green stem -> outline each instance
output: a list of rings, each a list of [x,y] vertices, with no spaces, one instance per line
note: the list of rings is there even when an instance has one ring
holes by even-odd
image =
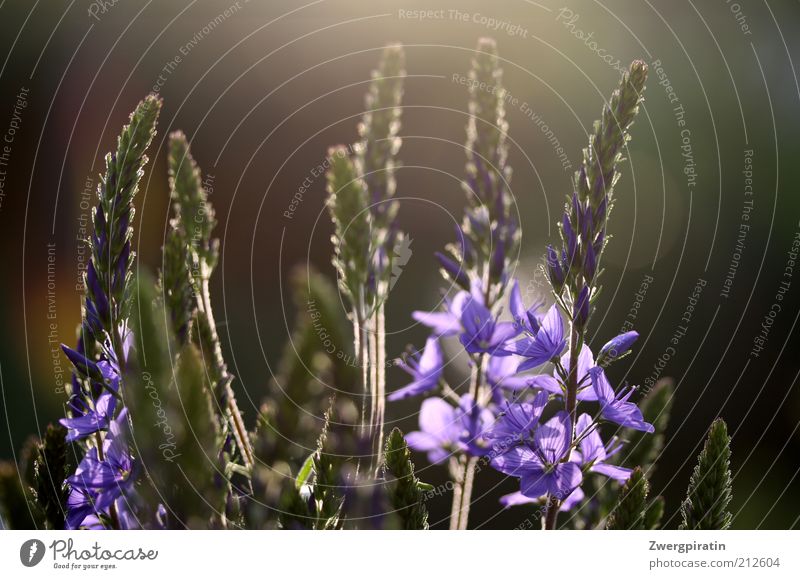
[[[565,409],[570,419],[570,439],[568,449],[572,448],[575,437],[575,429],[577,417],[577,400],[578,380],[577,371],[579,354],[582,346],[582,336],[572,323],[570,329],[569,360],[569,368],[566,385]],[[544,519],[544,529],[549,530],[555,529],[561,501],[558,497],[550,496],[548,500],[547,510]],[[569,450],[561,460],[565,463],[569,458],[570,452]]]

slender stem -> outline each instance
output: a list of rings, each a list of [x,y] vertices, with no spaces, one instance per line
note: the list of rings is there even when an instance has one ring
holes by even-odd
[[[462,454],[459,460],[459,467],[458,476],[453,477],[455,483],[453,501],[451,512],[450,526],[451,530],[460,529],[467,529],[477,458]],[[472,370],[470,388],[469,392],[473,400],[473,406],[471,410],[473,414],[472,419],[477,420],[480,409],[478,401],[484,394],[485,387],[484,382],[484,368],[486,355],[482,354],[475,358]]]
[[[557,519],[559,510],[559,500],[554,496],[550,496],[548,499],[548,505],[544,519],[543,524],[544,529],[549,530],[556,530]]]
[[[451,476],[455,482],[454,486],[452,503],[450,517],[450,530],[458,530],[460,523],[460,516],[466,471],[467,463],[467,456],[461,453],[458,457],[451,458],[450,465]]]
[[[569,360],[569,366],[566,387],[565,408],[570,418],[570,441],[568,448],[572,448],[575,435],[578,381],[577,370],[580,351],[582,344],[582,336],[572,323],[570,329]],[[555,529],[561,501],[559,497],[549,496],[544,523],[544,529]],[[562,462],[569,460],[570,450],[562,458]]]
[[[377,321],[377,342],[376,346],[377,354],[375,362],[375,370],[377,379],[375,397],[376,397],[377,417],[376,424],[377,432],[375,436],[377,441],[376,447],[376,452],[377,456],[375,474],[377,475],[382,463],[384,432],[385,412],[386,398],[385,400],[386,374],[385,317],[384,301],[378,308],[376,313]]]
[[[466,466],[464,477],[463,491],[462,491],[460,515],[459,520],[459,530],[468,530],[468,524],[469,514],[471,503],[471,498],[478,459],[477,457],[470,457]]]

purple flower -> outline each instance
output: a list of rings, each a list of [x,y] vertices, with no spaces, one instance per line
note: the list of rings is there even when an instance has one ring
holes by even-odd
[[[96,400],[91,409],[82,398],[73,399],[72,405],[79,405],[79,412],[73,412],[73,417],[59,420],[60,423],[68,429],[66,440],[71,442],[107,428],[115,410],[116,404],[116,398],[111,392],[103,391]],[[95,365],[104,378],[105,386],[114,392],[118,391],[120,378],[115,366],[106,361],[101,361]]]
[[[601,407],[601,414],[604,418],[621,426],[652,433],[654,429],[653,425],[644,421],[643,416],[637,405],[627,401],[633,392],[633,388],[622,389],[619,394],[616,394],[608,381],[602,368],[596,366],[590,370],[591,377],[594,390]]]
[[[541,503],[541,498],[530,498],[518,491],[502,496],[498,501],[506,508],[519,505]],[[585,497],[583,490],[578,486],[561,504],[559,509],[562,513],[570,510],[583,500]]]
[[[520,492],[530,498],[537,498],[547,494],[565,500],[582,481],[581,469],[573,462],[563,461],[570,451],[571,427],[569,415],[564,411],[559,411],[555,416],[535,430],[533,444],[518,446],[491,460],[492,466],[500,472],[520,478]]]
[[[530,388],[529,382],[532,376],[518,375],[517,370],[520,360],[517,356],[491,356],[486,371],[486,380],[493,389],[502,388],[514,391]]]
[[[112,394],[106,392],[100,395],[96,401],[93,409],[86,407],[83,414],[72,418],[59,419],[59,423],[68,429],[66,441],[71,442],[85,437],[108,427],[109,421],[113,415],[116,403],[116,400]],[[79,402],[85,406],[85,402]]]
[[[471,296],[466,303],[462,312],[461,321],[463,332],[460,336],[460,341],[468,353],[488,353],[498,356],[510,355],[505,350],[506,343],[520,332],[512,322],[500,322],[493,316],[488,308],[480,301]]]
[[[590,296],[588,287],[584,286],[580,292],[573,306],[573,312],[572,317],[574,324],[577,328],[584,328],[588,320],[590,309]]]
[[[512,442],[518,442],[532,439],[549,397],[546,392],[539,392],[532,402],[513,403],[505,402],[501,407],[501,411],[495,422],[484,434],[485,438],[492,440],[500,440],[508,446]]]
[[[590,371],[595,365],[593,354],[589,346],[583,343],[577,359],[576,377],[578,388],[577,399],[583,401],[596,401],[597,398],[591,383]],[[561,358],[561,365],[568,374],[570,370],[570,357],[568,351]]]
[[[514,323],[519,331],[525,331],[531,334],[535,335],[539,330],[543,316],[537,311],[544,306],[544,301],[536,301],[530,308],[526,309],[523,303],[518,281],[514,279],[509,299],[509,308],[513,317]]]
[[[456,335],[462,331],[462,325],[461,320],[464,308],[467,302],[471,297],[483,305],[484,299],[482,286],[479,280],[474,280],[470,285],[470,291],[459,291],[452,300],[445,298],[445,312],[432,312],[414,311],[412,315],[413,319],[432,329],[434,335],[442,337]]]
[[[414,357],[410,357],[407,361],[398,364],[413,377],[413,381],[406,386],[394,392],[387,397],[390,402],[418,395],[434,389],[438,384],[442,374],[443,364],[443,354],[437,338],[432,336],[427,339],[425,348],[418,360]]]
[[[621,444],[615,444],[617,439],[613,439],[608,445],[604,445],[597,429],[597,425],[593,423],[592,419],[589,415],[584,413],[579,416],[576,427],[579,439],[579,453],[576,453],[578,461],[581,465],[589,467],[589,471],[601,474],[620,482],[627,481],[632,471],[629,469],[604,462],[621,449]]]
[[[506,346],[506,350],[512,353],[528,358],[518,366],[518,372],[534,368],[561,355],[566,344],[563,321],[557,307],[554,303],[544,318],[534,338],[527,337]]]
[[[477,445],[477,440],[495,419],[489,410],[482,409],[478,412],[473,412],[474,404],[470,395],[464,395],[457,409],[443,399],[434,397],[424,400],[421,406],[419,418],[420,430],[407,433],[406,438],[409,446],[415,450],[428,453],[428,459],[433,463],[440,463],[447,459],[453,452],[461,451],[479,454],[483,450]]]
[[[434,312],[414,311],[412,314],[413,319],[430,328],[435,335],[444,337],[458,334],[461,330],[461,316],[465,302],[469,299],[470,295],[467,291],[459,291],[452,300],[445,299],[445,311],[441,312]]]
[[[556,293],[560,293],[561,289],[565,282],[565,272],[557,252],[551,245],[547,245],[547,267],[548,275],[551,285]]]
[[[599,352],[597,359],[597,365],[603,366],[627,354],[630,349],[639,336],[638,332],[634,331],[629,331],[615,337],[604,345]]]
[[[92,512],[105,512],[126,489],[132,486],[133,480],[131,476],[133,464],[123,432],[128,411],[124,409],[109,425],[109,430],[103,443],[104,460],[100,460],[97,447],[89,449],[73,474],[67,480],[72,489],[70,500],[72,504],[68,513],[68,524],[74,524],[79,517],[86,512],[87,504],[92,505]]]

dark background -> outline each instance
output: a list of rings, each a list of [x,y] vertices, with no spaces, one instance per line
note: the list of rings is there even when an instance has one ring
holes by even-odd
[[[76,290],[81,192],[88,178],[95,189],[104,156],[129,113],[177,54],[183,59],[163,81],[164,108],[137,206],[136,235],[140,264],[156,268],[167,215],[165,135],[179,127],[189,135],[196,159],[212,180],[224,255],[212,287],[224,345],[247,420],[252,423],[293,318],[282,280],[295,265],[309,262],[333,277],[323,179],[316,178],[290,221],[282,217],[294,193],[332,144],[353,142],[367,81],[386,42],[405,43],[408,69],[398,189],[401,227],[413,238],[413,256],[395,286],[388,309],[389,357],[425,339],[424,329],[410,324],[410,311],[434,306],[441,282],[431,253],[453,239],[452,220],[461,221],[467,90],[451,78],[467,72],[477,38],[489,34],[498,40],[508,90],[543,118],[577,167],[588,128],[620,76],[559,20],[560,2],[511,0],[491,3],[457,2],[469,21],[399,19],[399,10],[453,7],[435,2],[244,2],[183,54],[179,51],[235,1],[166,2],[121,0],[92,19],[89,2],[6,1],[0,7],[0,138],[8,132],[19,90],[30,90],[11,148],[0,213],[0,354],[3,410],[0,457],[9,458],[27,436],[62,415],[63,394],[58,391],[48,335],[54,322],[54,339],[72,344],[80,313],[80,292]],[[795,273],[759,357],[751,356],[752,344],[775,300],[793,239],[800,229],[799,173],[800,95],[798,81],[800,6],[795,1],[740,1],[738,17],[728,2],[598,2],[574,0],[565,6],[580,18],[572,23],[624,64],[635,58],[660,62],[685,111],[697,176],[696,187],[687,188],[680,130],[665,90],[651,74],[645,107],[637,121],[611,224],[613,234],[592,342],[597,347],[619,330],[645,276],[653,276],[634,325],[642,335],[634,354],[612,370],[613,379],[645,382],[666,350],[699,279],[706,280],[687,331],[661,373],[677,382],[674,413],[653,488],[666,496],[668,517],[676,512],[706,429],[715,417],[724,416],[733,438],[735,528],[790,528],[798,524],[798,338],[800,273]],[[517,274],[524,287],[531,284],[571,180],[541,129],[518,108],[508,107],[512,184],[523,228],[523,257]],[[496,497],[517,487],[493,473],[478,478],[472,525],[512,528],[529,516],[526,508],[501,512]],[[729,298],[720,295],[736,246],[744,200],[744,150],[753,149],[754,204]],[[418,401],[389,405],[389,421],[413,430]],[[477,13],[520,26],[527,38],[491,30],[471,17]],[[55,247],[54,319],[48,319],[48,243]],[[443,483],[446,471],[416,456],[423,480]],[[447,516],[449,496],[431,503],[433,522]],[[390,390],[404,384],[404,374],[390,371]]]

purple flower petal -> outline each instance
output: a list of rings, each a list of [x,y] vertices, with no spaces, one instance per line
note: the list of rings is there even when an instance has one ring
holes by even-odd
[[[569,415],[566,411],[559,411],[546,423],[538,428],[534,435],[534,441],[541,455],[547,463],[554,464],[560,461],[564,456],[569,448],[571,436],[571,425]]]

